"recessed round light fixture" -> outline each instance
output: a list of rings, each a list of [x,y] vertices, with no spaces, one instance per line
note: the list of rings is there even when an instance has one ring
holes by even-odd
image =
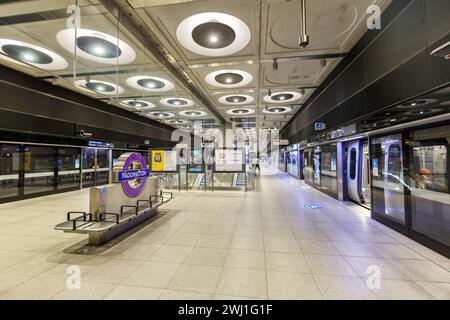
[[[160,118],[170,118],[175,116],[174,114],[169,112],[163,111],[152,111],[154,112],[149,112],[148,114],[153,117]]]
[[[59,70],[64,69],[68,67],[67,61],[59,55],[51,51],[36,45],[20,41],[7,39],[0,39],[0,52],[10,57],[15,59],[46,70]]]
[[[223,96],[218,99],[219,102],[226,105],[243,105],[251,103],[255,100],[252,96],[246,95],[236,94],[234,95],[229,95]]]
[[[121,94],[125,93],[123,88],[112,83],[98,80],[92,80],[88,81],[84,80],[79,80],[75,82],[75,84],[87,89],[106,95],[114,95]]]
[[[251,114],[255,113],[255,111],[254,109],[246,108],[235,108],[227,111],[228,114],[236,116],[242,116]]]
[[[439,108],[426,108],[424,109],[420,108],[418,109],[410,110],[404,113],[403,114],[403,115],[410,116],[420,116],[427,115],[435,113],[438,113],[443,111],[443,109]]]
[[[155,106],[153,103],[146,101],[142,100],[138,100],[128,99],[129,100],[125,100],[121,101],[123,102],[129,106],[134,108],[138,110],[145,110],[155,108]]]
[[[280,92],[274,93],[272,92],[271,96],[267,95],[264,97],[264,101],[271,103],[287,103],[295,101],[301,98],[302,94],[298,92]]]
[[[293,110],[292,107],[286,106],[274,106],[272,107],[268,107],[264,109],[263,110],[264,113],[273,114],[282,114],[291,112]]]
[[[136,54],[132,47],[125,42],[115,37],[102,32],[88,29],[78,28],[77,29],[72,28],[62,30],[57,33],[56,38],[60,45],[68,51],[74,54],[76,49],[77,56],[81,57],[94,62],[109,64],[114,64],[118,63],[120,65],[130,63],[135,60]]]
[[[207,113],[202,111],[196,110],[185,110],[180,112],[179,111],[179,115],[183,116],[192,117],[197,117],[206,116],[207,114]]]
[[[184,108],[185,107],[192,107],[194,104],[195,103],[191,100],[183,98],[173,97],[168,97],[170,98],[165,98],[161,100],[160,101],[161,104],[165,106],[174,107]]]
[[[400,109],[405,109],[418,108],[434,103],[438,101],[439,100],[433,99],[421,99],[412,101],[410,101],[402,104],[396,108]]]
[[[182,119],[168,119],[170,120],[166,120],[166,123],[174,125],[180,125],[187,124],[189,121]]]
[[[238,18],[228,14],[216,12],[206,12],[193,15],[183,20],[177,27],[176,34],[178,41],[187,49],[195,53],[206,56],[224,56],[233,54],[245,48],[251,39],[251,33],[249,27],[243,21]]]
[[[208,74],[205,78],[205,81],[209,84],[216,87],[227,88],[235,88],[244,86],[250,83],[253,79],[252,75],[247,72],[239,70],[220,70]]]
[[[169,81],[162,78],[149,76],[134,76],[127,79],[126,82],[132,88],[144,91],[151,92],[163,92],[168,91],[173,89],[174,87],[173,83]]]

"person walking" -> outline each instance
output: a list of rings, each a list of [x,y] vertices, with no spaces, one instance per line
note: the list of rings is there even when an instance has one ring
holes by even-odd
[[[257,168],[260,174],[261,171],[260,166],[259,157],[255,157],[254,159],[253,157],[253,162],[252,162],[254,170],[255,170],[255,174],[256,172]]]

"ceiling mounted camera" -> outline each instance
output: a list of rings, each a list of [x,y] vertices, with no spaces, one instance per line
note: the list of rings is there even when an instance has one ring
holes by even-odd
[[[306,18],[306,0],[301,0],[301,14],[302,18],[301,23],[301,34],[299,38],[299,46],[305,48],[309,45],[309,35],[307,35]]]

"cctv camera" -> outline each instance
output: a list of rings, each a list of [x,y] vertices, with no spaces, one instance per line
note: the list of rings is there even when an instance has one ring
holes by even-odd
[[[299,46],[300,46],[304,48],[306,48],[309,44],[309,36],[305,34],[299,37]]]

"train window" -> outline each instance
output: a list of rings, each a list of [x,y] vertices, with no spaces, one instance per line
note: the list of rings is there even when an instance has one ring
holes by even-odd
[[[350,179],[353,180],[356,178],[356,158],[357,154],[356,153],[356,149],[354,148],[353,147],[350,151]]]

